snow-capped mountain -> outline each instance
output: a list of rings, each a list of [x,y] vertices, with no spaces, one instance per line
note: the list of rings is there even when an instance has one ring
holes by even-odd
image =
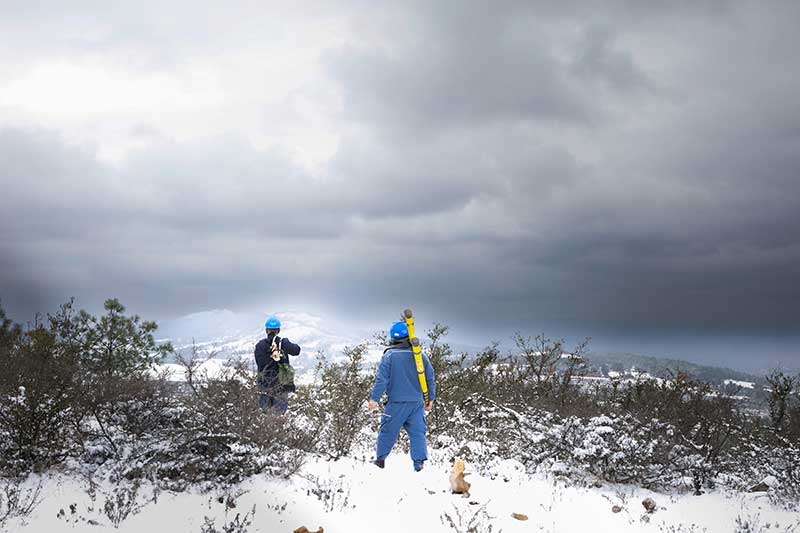
[[[170,340],[177,352],[185,357],[191,356],[194,348],[196,356],[213,360],[211,367],[217,368],[219,360],[237,358],[254,365],[253,355],[255,344],[264,337],[264,322],[267,314],[238,313],[225,309],[219,309],[189,314],[174,320],[164,322],[158,329],[159,340]],[[321,317],[303,312],[288,311],[275,313],[282,323],[281,335],[300,345],[302,350],[301,355],[292,359],[292,363],[301,377],[314,370],[319,353],[329,360],[335,360],[346,346],[354,346],[368,339],[366,335],[345,335],[332,332],[325,325],[325,320]],[[378,360],[380,350],[372,349],[367,359]]]

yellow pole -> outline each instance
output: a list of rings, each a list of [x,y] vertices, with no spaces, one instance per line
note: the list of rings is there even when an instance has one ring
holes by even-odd
[[[412,348],[419,380],[425,404],[429,403],[429,398],[424,366],[421,350],[420,342],[415,333],[413,314],[411,309],[405,309],[402,315],[402,318],[405,322],[408,328],[409,338]]]

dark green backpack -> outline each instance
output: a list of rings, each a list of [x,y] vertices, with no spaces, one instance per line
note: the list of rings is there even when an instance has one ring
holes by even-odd
[[[280,362],[278,365],[278,381],[280,385],[285,386],[294,386],[294,380],[295,372],[292,366],[288,363]]]

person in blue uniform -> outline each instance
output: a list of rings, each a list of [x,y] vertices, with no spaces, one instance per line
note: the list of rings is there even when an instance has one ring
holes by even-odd
[[[369,409],[373,411],[378,410],[378,404],[385,393],[387,398],[378,434],[375,464],[381,468],[385,467],[385,460],[391,451],[402,428],[406,430],[410,440],[410,454],[416,471],[421,470],[427,457],[425,412],[432,409],[436,394],[433,368],[427,356],[422,354],[430,402],[426,404],[423,397],[407,327],[404,322],[397,322],[390,328],[390,346],[384,351],[370,396]]]

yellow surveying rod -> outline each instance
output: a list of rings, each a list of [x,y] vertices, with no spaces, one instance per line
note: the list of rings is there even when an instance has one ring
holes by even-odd
[[[411,309],[405,309],[401,317],[405,322],[408,328],[409,338],[412,348],[419,380],[425,404],[429,403],[429,397],[423,360],[421,350],[420,342],[415,333],[413,314]]]

